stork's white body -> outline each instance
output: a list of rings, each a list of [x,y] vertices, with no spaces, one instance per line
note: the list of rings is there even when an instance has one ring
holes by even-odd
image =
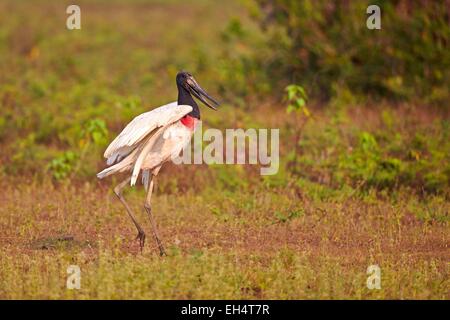
[[[112,165],[96,175],[101,179],[114,173],[132,171],[131,182],[132,187],[136,182],[139,174],[142,171],[143,184],[147,187],[149,175],[157,175],[163,163],[171,159],[172,156],[178,155],[181,151],[189,142],[200,120],[191,117],[188,124],[182,120],[186,115],[192,111],[192,107],[188,105],[178,105],[177,102],[172,102],[138,116],[131,121],[108,147],[103,156],[107,159],[107,164]]]

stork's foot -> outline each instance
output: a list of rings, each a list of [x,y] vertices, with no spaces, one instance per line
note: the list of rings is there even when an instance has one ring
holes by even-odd
[[[137,234],[136,240],[139,240],[139,243],[141,252],[142,252],[145,242],[146,236],[144,232],[145,231],[140,230],[139,232],[138,230],[138,236]]]

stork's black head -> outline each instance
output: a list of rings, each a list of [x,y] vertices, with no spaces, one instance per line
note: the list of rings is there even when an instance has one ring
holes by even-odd
[[[215,106],[219,106],[219,103],[205,92],[196,81],[193,76],[188,72],[182,71],[177,74],[176,79],[177,84],[179,92],[179,98],[178,104],[187,104],[191,105],[189,98],[193,101],[191,94],[201,101],[203,103],[212,109],[217,110]]]

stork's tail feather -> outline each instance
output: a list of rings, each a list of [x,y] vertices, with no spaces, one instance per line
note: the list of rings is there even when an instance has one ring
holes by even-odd
[[[97,174],[97,176],[99,179],[103,179],[103,178],[118,172],[123,172],[129,169],[130,169],[130,165],[129,161],[127,161],[123,160],[123,161],[116,164],[105,169]]]
[[[102,171],[98,173],[97,174],[97,178],[102,179],[116,172],[116,171],[114,167],[114,166],[107,168]]]

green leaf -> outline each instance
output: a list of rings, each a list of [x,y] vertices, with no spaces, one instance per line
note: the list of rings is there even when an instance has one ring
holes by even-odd
[[[298,108],[304,107],[306,103],[304,99],[303,98],[299,98],[296,100],[296,104],[300,107]]]
[[[307,97],[306,93],[303,87],[299,86],[297,87],[301,96],[306,99]]]
[[[291,104],[289,104],[287,108],[287,112],[290,113],[293,111],[296,111],[297,108],[293,105]]]
[[[295,86],[291,85],[286,88],[288,95],[288,99],[289,101],[294,99],[294,98],[296,94]]]

